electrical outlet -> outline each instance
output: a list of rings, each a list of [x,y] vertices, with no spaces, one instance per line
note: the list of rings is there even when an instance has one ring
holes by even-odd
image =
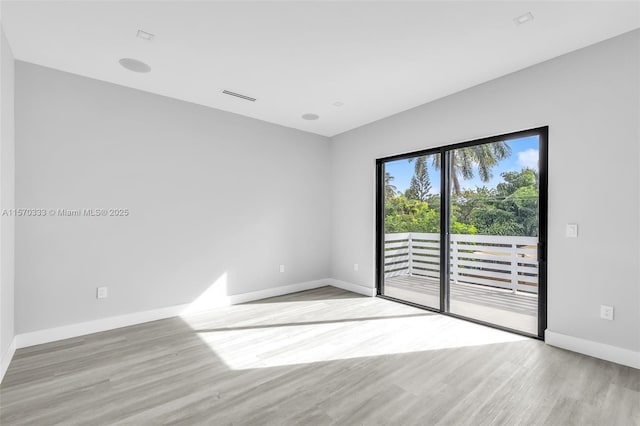
[[[98,287],[97,289],[97,293],[96,295],[97,299],[103,299],[108,297],[108,289],[105,285],[104,287]]]
[[[285,271],[285,265],[280,265],[279,269],[281,273],[284,273]]]
[[[610,306],[602,305],[600,307],[600,315],[601,319],[608,320],[613,320],[614,318],[614,307]]]
[[[358,271],[359,270],[359,266],[356,262],[353,267],[354,272],[355,271]]]

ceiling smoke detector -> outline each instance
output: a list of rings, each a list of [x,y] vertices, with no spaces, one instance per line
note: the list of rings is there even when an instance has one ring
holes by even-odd
[[[306,120],[315,120],[319,119],[319,116],[316,114],[311,113],[307,113],[303,115],[302,114],[302,118]]]
[[[534,19],[534,18],[531,12],[528,12],[526,13],[515,18],[514,19],[514,23],[515,21],[516,25],[521,25],[530,21]]]
[[[147,64],[143,62],[136,59],[130,58],[123,58],[119,60],[121,66],[128,70],[139,73],[147,73],[151,71],[151,67]]]

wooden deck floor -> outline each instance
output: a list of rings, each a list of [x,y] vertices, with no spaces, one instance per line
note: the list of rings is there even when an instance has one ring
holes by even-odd
[[[473,318],[537,335],[537,312],[538,300],[537,295],[519,292],[515,294],[508,290],[463,283],[451,283],[451,291],[450,304],[451,312],[468,317]],[[439,308],[439,281],[422,277],[404,275],[385,279],[385,295],[435,308]]]

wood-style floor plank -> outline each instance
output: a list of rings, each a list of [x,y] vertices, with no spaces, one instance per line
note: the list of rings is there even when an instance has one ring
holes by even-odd
[[[201,314],[163,320],[18,350],[0,387],[0,425],[61,425],[234,424],[321,425],[325,424],[558,425],[640,425],[640,371],[547,346],[542,342],[376,298],[365,297],[329,287],[215,310]]]

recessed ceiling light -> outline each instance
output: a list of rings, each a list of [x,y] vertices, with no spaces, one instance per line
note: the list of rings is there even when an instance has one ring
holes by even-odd
[[[155,35],[142,30],[138,30],[136,35],[137,37],[145,40],[150,41],[155,37]]]
[[[303,115],[302,114],[302,118],[306,120],[316,120],[320,117],[316,114],[311,113],[307,113]]]
[[[121,66],[131,71],[139,73],[147,73],[151,71],[151,67],[147,64],[143,62],[136,59],[128,58],[123,58],[119,60]]]
[[[534,18],[531,12],[528,12],[526,13],[515,18],[514,19],[514,23],[515,21],[516,25],[521,25],[534,19]]]
[[[333,106],[340,107],[344,105],[344,103],[340,101],[337,101],[333,103]]]

